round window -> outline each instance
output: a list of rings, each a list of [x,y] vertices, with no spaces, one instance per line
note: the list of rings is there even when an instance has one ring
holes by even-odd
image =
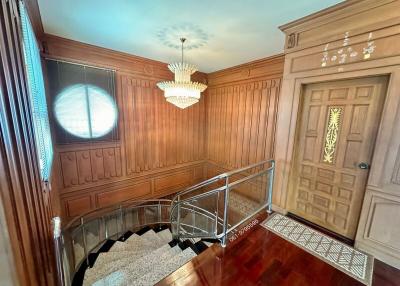
[[[83,138],[96,138],[104,136],[113,129],[117,122],[117,108],[114,100],[106,91],[95,86],[79,84],[80,85],[75,85],[64,90],[56,97],[54,104],[54,111],[56,119],[62,128],[72,135]]]

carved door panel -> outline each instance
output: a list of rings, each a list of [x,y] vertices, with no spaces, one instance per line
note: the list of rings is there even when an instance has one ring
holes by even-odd
[[[380,116],[385,96],[387,80],[384,76],[306,85],[304,89],[303,100],[299,115],[299,123],[296,138],[297,142],[291,180],[289,203],[289,211],[310,221],[348,238],[354,239],[368,175],[368,167],[371,161],[376,135],[380,120]]]

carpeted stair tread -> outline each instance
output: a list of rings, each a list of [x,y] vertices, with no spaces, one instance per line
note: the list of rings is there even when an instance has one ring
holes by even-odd
[[[167,251],[161,252],[156,251],[151,254],[141,258],[131,263],[126,264],[124,267],[120,267],[116,268],[114,272],[109,272],[109,275],[104,276],[100,279],[96,281],[93,285],[100,286],[110,286],[133,285],[131,284],[126,284],[127,281],[137,279],[144,275],[148,273],[158,264],[160,264],[173,258],[182,251],[177,247],[169,248]],[[90,284],[83,284],[86,285],[92,285]],[[163,248],[159,248],[159,250]]]
[[[140,263],[144,260],[149,259],[154,259],[160,256],[165,253],[168,253],[171,249],[168,244],[163,246],[149,253],[144,256],[139,257],[135,257],[127,256],[121,259],[109,261],[104,264],[98,264],[96,263],[94,267],[86,271],[83,285],[90,285],[97,280],[100,280],[108,275],[121,269],[131,264],[136,264]]]
[[[154,244],[154,239],[150,240],[145,237],[144,237],[134,234],[128,239],[124,242],[132,249],[130,250],[154,249],[156,245],[157,246],[160,246],[166,243],[160,243]]]
[[[128,251],[130,251],[131,250],[130,245],[124,242],[118,241],[116,241],[109,251],[110,252]]]
[[[168,243],[173,240],[171,232],[169,229],[165,229],[163,230],[156,233],[156,234],[160,239],[163,243],[164,244]]]
[[[141,235],[141,238],[145,239],[151,244],[156,247],[158,247],[164,244],[165,244],[157,234],[152,229]]]
[[[136,234],[132,234],[132,235],[128,237],[130,238],[124,239],[126,240],[122,242],[131,243],[137,241],[137,240],[141,240],[141,236],[140,236]]]
[[[84,264],[79,278],[77,285],[112,286],[143,285],[153,285],[186,263],[206,249],[211,242],[203,241],[199,239],[187,239],[183,241],[172,238],[169,228],[164,226],[156,229],[156,232],[148,226],[135,233],[130,232],[123,235],[126,240],[121,239],[116,241],[110,240],[106,242],[107,247],[101,247],[99,252],[90,254],[90,264],[92,268],[86,269]],[[78,244],[75,250],[83,253],[83,249]]]
[[[155,265],[152,270],[148,273],[134,280],[130,279],[122,284],[123,285],[147,286],[155,284],[161,280],[165,277],[173,272],[196,256],[196,255],[191,248],[188,248],[179,254],[171,258],[165,263]]]
[[[147,249],[143,249],[145,250],[124,251],[119,251],[104,253],[99,253],[97,258],[96,261],[96,266],[101,265],[117,260],[123,259],[129,257],[132,259],[137,259],[142,257],[148,254],[149,250]]]
[[[110,252],[127,251],[141,250],[142,249],[151,250],[155,248],[157,248],[163,245],[162,241],[156,236],[155,232],[151,233],[146,237],[135,235],[133,235],[128,239],[124,242],[120,241],[116,241],[114,245],[110,250]]]

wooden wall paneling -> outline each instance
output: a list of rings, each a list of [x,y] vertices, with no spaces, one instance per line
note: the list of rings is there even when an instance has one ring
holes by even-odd
[[[93,207],[92,199],[91,199],[90,195],[86,195],[88,196],[79,197],[68,200],[65,204],[65,213],[66,213],[68,217],[73,217],[78,215],[84,212],[86,212],[90,211]]]
[[[168,194],[172,192],[176,192],[177,190],[182,189],[189,186],[193,181],[193,170],[184,170],[186,171],[182,171],[169,174],[165,176],[159,177],[155,179],[155,184],[154,191],[155,193],[159,193]]]
[[[280,87],[280,78],[275,79],[258,79],[251,82],[235,82],[230,85],[226,82],[220,86],[210,86],[207,96],[207,148],[208,160],[231,169],[255,163],[264,159],[273,157],[275,127],[278,98]]]
[[[227,137],[225,136],[225,132],[227,128],[227,123],[226,125],[227,120],[226,115],[227,117],[227,107],[226,109],[227,102],[227,98],[228,94],[227,93],[226,88],[222,88],[221,91],[221,97],[220,95],[221,101],[221,106],[220,104],[221,109],[218,111],[221,113],[220,124],[220,128],[219,132],[220,138],[219,148],[218,152],[219,156],[219,161],[223,164],[225,164],[225,148],[227,141]]]
[[[252,104],[252,110],[251,125],[249,135],[250,138],[249,143],[249,149],[248,162],[256,162],[256,152],[257,148],[258,132],[258,125],[260,124],[259,120],[260,106],[261,108],[260,103],[261,89],[262,83],[259,82],[254,84],[254,88]]]
[[[95,150],[90,150],[91,162],[91,167],[93,183],[98,181],[104,179],[105,175],[104,163],[103,154],[103,150],[101,149],[93,149]]]
[[[244,130],[242,149],[242,155],[241,166],[245,166],[249,163],[248,159],[250,150],[249,151],[249,146],[251,135],[251,127],[253,122],[251,121],[252,117],[253,110],[254,104],[253,97],[254,99],[254,83],[251,83],[246,85],[246,99],[245,103],[244,124]]]
[[[1,64],[0,81],[1,161],[1,168],[0,172],[2,185],[1,193],[4,203],[8,229],[12,235],[12,252],[14,256],[20,285],[53,285],[52,249],[50,237],[50,217],[52,212],[50,203],[49,184],[42,184],[40,177],[35,141],[33,134],[33,124],[31,120],[31,113],[23,58],[21,27],[18,5],[18,1],[1,1],[0,18],[0,58]]]
[[[17,273],[15,264],[15,260],[13,256],[11,239],[10,234],[14,234],[8,230],[6,218],[4,210],[4,201],[0,195],[0,225],[2,226],[0,230],[0,254],[2,262],[2,267],[0,270],[0,276],[4,285],[18,285],[19,283],[17,277]],[[4,166],[1,166],[2,162],[2,159],[0,159],[0,172],[4,171]]]
[[[292,52],[310,48],[319,45],[324,42],[334,42],[343,39],[344,32],[349,31],[352,36],[363,34],[367,34],[393,25],[398,23],[398,11],[400,8],[400,3],[396,0],[381,0],[377,1],[365,0],[359,1],[348,1],[331,7],[281,26],[279,28],[288,35],[285,47],[287,52]],[[288,46],[289,35],[295,35],[296,39],[292,46]],[[354,21],[355,14],[354,11],[357,11],[357,21]]]
[[[103,207],[119,204],[117,203],[128,200],[134,198],[138,198],[146,196],[151,194],[151,181],[149,180],[143,181],[145,182],[136,183],[128,188],[123,188],[111,191],[105,192],[101,192],[95,195],[96,199],[96,207],[100,208]]]
[[[263,88],[261,91],[261,100],[259,122],[258,137],[257,146],[255,150],[256,157],[256,161],[261,161],[265,154],[265,147],[267,143],[266,137],[267,139],[268,137],[268,132],[270,132],[268,128],[268,116],[270,112],[270,101],[269,99],[271,95],[269,89]]]
[[[209,85],[206,96],[206,104],[207,128],[206,133],[207,161],[204,174],[208,178],[227,171],[267,159],[273,158],[275,139],[275,128],[281,79],[283,70],[283,55],[273,57],[261,60],[209,74],[208,79]],[[264,199],[260,192],[260,187],[265,186],[265,179],[257,182],[242,184],[234,190],[256,201]],[[234,179],[242,179],[243,174]]]
[[[77,168],[76,168],[78,176],[78,182],[80,185],[92,182],[92,170],[90,156],[90,150],[87,150],[83,151],[79,151],[75,153],[76,160],[76,164]],[[108,164],[104,164],[105,167]]]
[[[116,183],[151,172],[163,172],[175,166],[204,160],[207,152],[209,159],[232,169],[272,156],[276,99],[279,92],[280,77],[283,69],[283,56],[272,57],[211,74],[208,77],[210,84],[199,103],[184,110],[180,110],[165,101],[160,90],[155,85],[157,81],[173,76],[165,73],[166,65],[158,62],[135,57],[131,58],[127,55],[47,35],[47,52],[45,56],[115,68],[117,72],[117,100],[121,109],[120,126],[122,139],[118,143],[121,147],[122,175],[115,179]],[[98,177],[107,177],[106,172],[95,175],[102,163],[91,151],[92,182],[87,182],[80,187],[75,185],[64,186],[61,191],[61,197],[66,199],[83,189],[87,192],[94,192],[100,185],[109,183]],[[72,160],[66,175],[75,178],[74,161]],[[74,152],[78,151],[78,146],[70,145],[67,150]],[[155,179],[155,194],[161,195],[157,188],[159,180]],[[146,67],[152,66],[152,73],[146,73]],[[92,148],[102,148],[100,143]],[[171,174],[171,182],[177,179]],[[202,82],[201,73],[194,76],[199,77]]]
[[[215,105],[211,105],[214,99],[214,90],[209,88],[207,89],[206,106],[207,119],[206,122],[207,126],[206,131],[207,148],[206,150],[207,158],[208,158],[213,155],[210,153],[214,150],[210,148],[210,147],[213,136],[213,135],[212,131],[215,129],[210,128],[214,117],[214,111]]]
[[[239,114],[240,116],[239,107],[239,101],[240,97],[239,88],[237,85],[235,86],[230,87],[230,91],[232,92],[232,115],[231,128],[232,130],[231,135],[229,139],[230,142],[229,147],[230,145],[229,160],[229,165],[233,168],[237,167],[236,160],[236,146],[239,130]],[[210,142],[211,146],[212,142]]]
[[[123,181],[104,183],[96,187],[91,187],[87,189],[80,189],[79,194],[72,192],[66,193],[61,196],[61,203],[63,206],[63,215],[66,222],[75,216],[97,208],[113,205],[125,200],[138,199],[147,199],[157,197],[164,197],[190,185],[197,183],[204,179],[204,164],[201,160],[194,164],[190,163],[186,166],[174,168],[166,171],[143,174],[139,177],[134,177]]]
[[[244,135],[242,134],[246,131],[244,130],[245,126],[244,124],[245,122],[245,115],[246,107],[245,103],[246,101],[246,97],[245,86],[239,86],[239,99],[237,108],[239,109],[238,114],[238,136],[236,140],[235,141],[235,149],[236,147],[235,158],[236,158],[235,167],[238,168],[243,165],[241,165],[241,164],[243,145],[243,139]]]
[[[78,166],[76,160],[75,152],[66,152],[60,154],[61,166],[61,175],[63,179],[63,183],[64,187],[69,187],[74,186],[79,184],[78,171]]]
[[[199,103],[186,109],[181,110],[166,102],[162,92],[155,84],[159,81],[173,78],[166,64],[72,41],[52,36],[46,34],[46,57],[116,69],[116,98],[119,110],[119,129],[120,139],[116,142],[101,142],[82,144],[56,145],[56,155],[60,162],[57,170],[60,196],[66,218],[71,219],[71,213],[75,215],[85,212],[87,208],[94,209],[123,199],[161,197],[198,180],[205,173],[193,170],[205,159],[205,100],[203,95]],[[145,176],[149,180],[150,188],[135,188],[135,179],[143,180]],[[204,81],[206,75],[197,72],[194,76],[198,81]],[[79,202],[73,212],[68,212],[75,199]],[[177,171],[183,178],[181,183],[175,175]],[[159,187],[160,182],[168,186],[170,180],[171,187]],[[88,199],[81,199],[83,195],[90,197],[91,205]]]
[[[293,157],[294,142],[299,104],[302,94],[302,86],[311,83],[385,75],[390,75],[390,82],[379,127],[378,134],[356,237],[356,246],[367,252],[371,253],[388,264],[399,267],[400,253],[398,246],[394,241],[398,239],[399,227],[381,218],[394,217],[399,205],[399,186],[388,180],[388,176],[392,176],[394,165],[393,161],[397,150],[390,147],[400,143],[393,129],[397,126],[394,120],[398,114],[397,104],[398,96],[398,73],[400,65],[399,40],[400,19],[397,12],[400,7],[400,1],[382,0],[377,1],[361,0],[359,1],[346,1],[328,9],[280,27],[286,34],[286,49],[284,73],[282,84],[282,93],[286,95],[280,98],[277,125],[277,141],[275,153],[277,160],[274,188],[274,202],[280,211],[286,212],[288,184]],[[347,31],[349,36],[349,46],[358,52],[357,56],[340,64],[331,59],[343,46],[343,38]],[[366,47],[370,35],[376,48],[369,58],[364,59],[362,47]],[[325,46],[329,55],[326,65],[321,67]],[[292,42],[291,37],[297,39]]]
[[[125,144],[125,153],[126,175],[130,175],[136,172],[136,169],[134,164],[136,156],[135,149],[128,145],[133,143],[135,139],[135,121],[132,113],[134,109],[134,96],[127,96],[128,94],[132,94],[132,79],[125,75],[116,74],[119,80],[117,81],[121,83],[121,90],[120,88],[122,94],[121,99],[122,105],[121,109],[122,127],[124,139]],[[127,120],[132,117],[134,119]]]
[[[223,116],[225,109],[223,108],[224,102],[223,93],[224,91],[222,87],[221,89],[217,89],[216,98],[216,114],[217,112],[216,121],[216,125],[218,128],[216,131],[216,144],[215,157],[215,161],[223,163],[222,162],[223,158],[223,154],[222,149],[223,151],[223,145],[224,135],[222,131],[225,126],[223,120],[224,120],[224,116]]]
[[[161,131],[160,133],[159,118],[159,101],[157,100],[157,96],[159,95],[156,89],[152,89],[152,98],[151,102],[154,104],[154,108],[152,110],[152,114],[154,122],[153,123],[154,125],[152,133],[153,139],[152,149],[154,150],[153,159],[153,168],[158,168],[160,167],[160,163],[159,156],[161,147],[160,144],[161,141],[160,138],[162,135]]]
[[[204,139],[193,132],[201,129],[205,121],[196,119],[201,117],[198,115],[203,112],[202,106],[202,100],[199,104],[184,110],[178,110],[169,104],[164,102],[165,101],[161,93],[155,85],[155,82],[149,82],[151,88],[145,87],[144,93],[136,87],[136,93],[128,93],[123,95],[125,104],[123,111],[125,117],[134,116],[134,124],[132,128],[132,122],[125,122],[126,146],[127,161],[130,156],[134,156],[132,161],[126,162],[130,169],[131,162],[136,158],[139,163],[138,171],[145,171],[156,168],[189,162],[202,158],[202,148],[195,148],[192,146],[201,146]],[[130,106],[132,100],[134,100],[134,106]],[[126,88],[123,92],[130,92]],[[135,140],[131,139],[133,134]]]
[[[249,82],[253,81],[257,79],[274,78],[281,78],[283,70],[284,58],[283,54],[279,54],[277,55],[247,63],[208,74],[208,81],[209,87],[217,86],[221,86],[225,85],[230,86],[235,83],[245,82]]]
[[[161,62],[107,49],[59,37],[53,35],[45,34],[43,39],[44,41],[45,51],[44,56],[68,61],[72,61],[90,65],[116,69],[120,72],[123,72],[136,75],[139,77],[146,79],[173,79],[173,74],[168,69],[166,64]]]
[[[268,133],[267,134],[267,138],[271,138],[270,142],[269,140],[265,142],[270,144],[265,148],[265,157],[267,153],[268,154],[275,154],[275,144],[276,122],[278,114],[278,107],[281,91],[281,79],[275,79],[275,80],[271,82],[270,100],[267,124],[267,129]]]
[[[373,159],[360,219],[356,240],[356,246],[371,253],[376,257],[400,269],[400,230],[397,223],[399,218],[400,208],[400,182],[398,176],[400,172],[400,126],[398,123],[400,119],[400,99],[397,95],[399,91],[400,75],[400,65],[399,65],[392,71],[388,89],[388,97],[384,109],[380,128],[376,142],[376,148]]]

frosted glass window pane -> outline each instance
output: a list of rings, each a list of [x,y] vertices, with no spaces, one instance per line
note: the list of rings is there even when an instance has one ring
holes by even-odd
[[[36,148],[38,156],[41,179],[45,181],[49,180],[53,156],[53,151],[52,140],[50,131],[49,122],[43,76],[41,58],[35,35],[30,21],[22,1],[19,2],[23,40],[23,49],[24,61],[26,70],[29,96],[34,132]]]
[[[90,116],[90,120],[92,132],[92,137],[99,137],[103,136],[113,129],[116,123],[117,116],[117,112],[114,100],[100,89],[90,88],[89,90]]]
[[[108,133],[115,127],[117,120],[117,110],[116,105],[112,97],[104,90],[94,86],[79,84],[80,85],[75,85],[64,90],[58,95],[54,103],[54,111],[58,122],[64,130],[73,135],[82,138],[96,138],[104,136]]]

